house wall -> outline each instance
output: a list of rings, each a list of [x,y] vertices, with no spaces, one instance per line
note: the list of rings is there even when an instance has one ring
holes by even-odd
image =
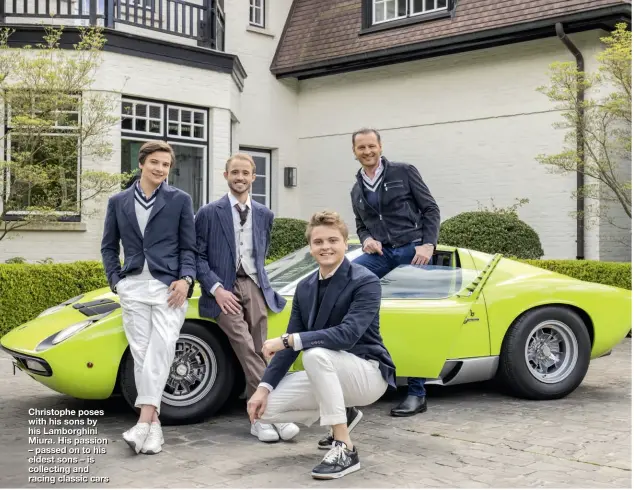
[[[353,159],[351,133],[364,125],[381,131],[384,154],[389,160],[409,162],[417,166],[440,206],[442,219],[483,206],[507,207],[521,197],[531,201],[519,209],[519,215],[538,232],[547,258],[574,258],[576,254],[575,200],[571,196],[576,184],[575,174],[553,175],[534,159],[539,153],[552,154],[562,151],[564,132],[552,128],[561,117],[545,96],[537,92],[536,88],[548,82],[548,67],[551,62],[574,60],[566,48],[558,39],[554,38],[302,81],[299,96],[299,154],[302,159],[299,181],[302,218],[327,207],[342,213],[353,232],[354,223],[349,194],[359,164]],[[598,31],[570,36],[586,56],[588,70],[595,67],[594,56],[599,52]],[[597,227],[587,232],[585,256],[591,259],[600,259],[601,241]]]
[[[249,26],[249,2],[240,0],[225,0],[226,20],[226,50],[238,56],[248,74],[240,100],[242,113],[234,125],[233,130],[234,152],[241,147],[270,150],[272,155],[271,207],[277,216],[292,217],[300,217],[300,188],[285,188],[283,184],[283,167],[288,166],[300,167],[297,158],[298,137],[297,122],[297,81],[278,80],[270,73],[270,66],[282,32],[292,0],[266,0],[265,29]],[[217,188],[217,198],[228,189],[223,179]]]
[[[210,174],[208,196],[213,194],[213,176],[218,174],[218,167],[222,168],[229,152],[229,147],[231,108],[240,108],[231,102],[235,83],[230,74],[221,73],[184,66],[178,66],[146,59],[104,52],[102,63],[95,76],[94,89],[112,93],[113,99],[113,114],[120,115],[120,94],[130,97],[193,105],[210,109],[209,133],[210,147],[208,175]],[[100,247],[106,203],[106,199],[87,202],[82,222],[50,226],[44,232],[39,227],[37,231],[21,230],[13,234],[13,239],[0,241],[0,262],[18,255],[32,262],[50,257],[59,262],[82,260],[100,260]],[[109,135],[113,150],[110,158],[97,160],[84,157],[82,164],[84,169],[121,172],[121,128],[118,122],[110,131]],[[174,87],[185,87],[188,89],[176,91]]]

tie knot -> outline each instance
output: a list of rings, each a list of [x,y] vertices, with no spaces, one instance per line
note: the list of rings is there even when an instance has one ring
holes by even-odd
[[[249,207],[247,206],[243,209],[242,210],[238,202],[234,206],[237,210],[239,214],[240,218],[240,226],[244,225],[247,219],[248,214],[249,210]]]

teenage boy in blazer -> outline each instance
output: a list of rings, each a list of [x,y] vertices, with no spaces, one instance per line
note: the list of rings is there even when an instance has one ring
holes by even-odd
[[[287,333],[277,338],[267,340],[262,348],[265,357],[272,358],[258,388],[247,404],[249,416],[264,423],[275,423],[282,420],[311,425],[319,419],[321,426],[331,426],[331,446],[321,463],[313,469],[312,476],[317,479],[336,479],[360,468],[358,451],[351,440],[346,407],[365,406],[372,404],[382,396],[389,385],[395,387],[395,367],[390,355],[383,343],[379,328],[379,313],[381,298],[381,288],[379,278],[365,267],[349,262],[345,257],[348,235],[347,227],[338,214],[333,212],[320,212],[311,217],[306,234],[311,254],[319,264],[319,270],[300,281],[296,288]],[[288,370],[302,350],[304,370],[287,375]]]
[[[101,247],[103,263],[110,287],[119,297],[122,310],[123,326],[133,358],[137,396],[135,406],[141,409],[137,424],[122,435],[124,439],[136,453],[155,454],[161,451],[164,442],[159,417],[162,396],[174,357],[176,344],[184,321],[196,274],[195,257],[196,246],[192,198],[186,193],[165,183],[175,159],[171,146],[161,140],[144,143],[139,152],[140,177],[129,188],[109,198]],[[123,247],[125,259],[122,267],[120,261],[120,243]]]

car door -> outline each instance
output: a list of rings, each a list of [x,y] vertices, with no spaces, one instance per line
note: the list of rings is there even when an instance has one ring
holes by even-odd
[[[380,316],[381,334],[396,366],[398,376],[434,378],[438,377],[454,346],[460,337],[463,329],[471,322],[467,319],[473,317],[472,307],[477,297],[472,291],[484,272],[472,269],[449,266],[419,266],[405,265],[393,270],[382,279],[383,298]],[[483,345],[487,345],[486,315],[479,309],[480,320],[485,327]]]

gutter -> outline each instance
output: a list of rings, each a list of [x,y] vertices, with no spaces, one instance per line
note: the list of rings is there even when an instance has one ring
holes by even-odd
[[[278,66],[278,57],[282,51],[281,46],[291,22],[287,22],[270,69],[271,73],[279,79],[286,78],[296,78],[300,80],[337,74],[417,60],[442,56],[546,38],[554,37],[553,25],[558,22],[565,23],[569,32],[577,32],[592,29],[601,29],[620,21],[631,24],[632,8],[631,4],[621,4],[543,19],[435,39],[371,51],[365,51],[349,55],[315,61],[296,61],[290,66]],[[364,38],[375,34],[363,34]]]
[[[583,85],[584,77],[584,59],[582,54],[576,46],[570,39],[565,32],[562,23],[557,23],[555,27],[558,38],[560,39],[576,59],[577,71],[581,74],[577,82],[578,87],[576,103],[578,114],[576,133],[578,162],[577,167],[577,181],[576,185],[577,193],[577,260],[582,260],[586,257],[584,253],[585,247],[585,232],[584,223],[585,201],[582,190],[585,182],[584,175],[585,153],[585,141],[583,128],[585,112],[584,108],[585,96],[585,90]]]

